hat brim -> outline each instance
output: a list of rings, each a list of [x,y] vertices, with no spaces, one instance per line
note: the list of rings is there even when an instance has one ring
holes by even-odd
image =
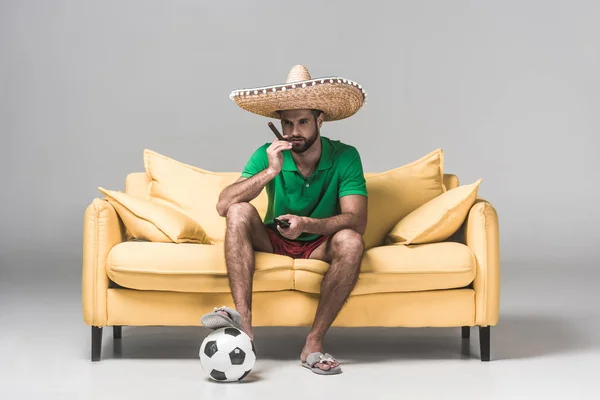
[[[265,87],[233,90],[229,97],[236,102],[242,109],[262,116],[279,119],[278,111],[302,109],[315,109],[323,111],[325,121],[332,121],[344,119],[353,115],[365,104],[366,94],[362,86],[352,81],[338,77],[327,77]]]

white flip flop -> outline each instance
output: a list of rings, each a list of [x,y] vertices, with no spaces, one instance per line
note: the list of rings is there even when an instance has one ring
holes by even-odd
[[[332,363],[336,361],[335,358],[328,353],[323,354],[319,352],[315,352],[308,355],[307,360],[301,364],[304,367],[319,375],[331,375],[340,374],[342,371],[340,365],[333,368],[329,368],[328,370],[324,370],[318,367],[315,367],[315,364],[328,362]]]
[[[201,319],[201,323],[206,327],[210,329],[217,329],[227,327],[233,327],[238,329],[245,333],[245,330],[241,326],[241,315],[235,310],[229,307],[224,306],[217,308],[215,306],[214,311],[205,315]],[[228,316],[223,314],[217,311],[222,311],[227,312]]]

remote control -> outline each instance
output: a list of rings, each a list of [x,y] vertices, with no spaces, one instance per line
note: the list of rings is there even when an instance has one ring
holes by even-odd
[[[288,228],[290,225],[288,221],[289,220],[283,220],[275,218],[274,217],[274,222],[278,225],[283,228]]]

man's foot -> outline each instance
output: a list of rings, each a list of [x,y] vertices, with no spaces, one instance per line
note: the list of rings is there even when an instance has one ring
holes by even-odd
[[[252,326],[246,322],[246,321],[242,316],[240,323],[241,326],[245,333],[249,336],[252,341],[253,339]],[[231,318],[230,314],[223,310],[217,310],[216,312],[225,316]]]
[[[302,363],[306,362],[309,355],[313,353],[319,352],[323,353],[323,348],[322,343],[318,342],[310,343],[307,342],[304,347],[301,353],[300,359]],[[315,363],[314,366],[324,371],[328,371],[339,366],[338,362],[334,360],[333,362],[327,361]]]

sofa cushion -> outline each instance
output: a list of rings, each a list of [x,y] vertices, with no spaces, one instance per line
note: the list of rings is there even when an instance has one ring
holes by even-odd
[[[463,223],[476,198],[482,179],[478,179],[475,183],[454,188],[436,197],[412,212],[397,223],[389,234],[386,243],[412,244],[434,243],[445,240],[455,233]]]
[[[224,293],[230,292],[225,262],[223,247],[218,245],[161,243],[128,241],[114,246],[109,253],[107,263],[107,274],[112,281],[123,287],[141,290],[152,290],[186,292]],[[293,259],[285,256],[257,252],[253,290],[259,292],[288,290],[293,289]]]
[[[369,198],[368,205],[368,215],[366,231],[363,236],[366,249],[384,245],[386,237],[396,223],[417,208],[444,192],[443,151],[438,149],[413,162],[392,170],[376,174],[372,173],[365,174]]]
[[[364,235],[365,245],[367,249],[384,244],[388,234],[396,223],[417,208],[445,191],[444,178],[443,151],[439,148],[415,161],[397,168],[379,173],[365,173],[369,198],[367,227]],[[185,213],[195,220],[204,228],[212,243],[222,243],[225,236],[226,220],[216,212],[216,205],[221,191],[240,177],[239,173],[222,173],[214,172],[183,163],[145,148],[144,153],[144,165],[150,180],[147,190],[147,198],[172,206]],[[268,201],[265,189],[251,203],[256,207],[261,218],[265,217]]]
[[[470,249],[463,244],[451,242],[416,245],[392,245],[376,247],[365,252],[362,260],[360,276],[352,295],[393,292],[406,292],[458,288],[467,286],[474,280],[476,268],[476,260]],[[323,277],[329,266],[326,262],[309,259],[295,259],[294,263],[295,281],[295,289],[301,291],[309,293],[320,293],[320,287]]]
[[[193,243],[209,244],[210,242],[203,228],[195,221],[185,214],[169,206],[142,199],[137,198],[128,194],[98,187],[99,191],[105,195],[107,199],[113,206],[126,227],[129,237],[156,242]]]
[[[221,191],[227,186],[236,181],[240,174],[227,172],[219,173],[206,170],[180,162],[145,148],[144,153],[144,163],[146,171],[150,178],[147,190],[147,197],[154,201],[174,207],[188,215],[202,226],[213,243],[222,242],[225,236],[226,220],[218,214],[216,207]],[[263,190],[260,195],[250,203],[255,206],[262,218],[266,214],[267,202],[266,190]]]

